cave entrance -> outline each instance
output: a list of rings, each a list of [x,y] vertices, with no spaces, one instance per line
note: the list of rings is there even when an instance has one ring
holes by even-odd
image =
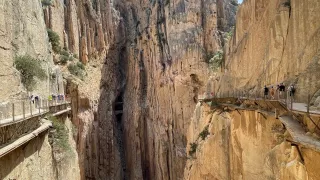
[[[115,109],[116,118],[117,122],[120,122],[121,123],[123,111],[123,93],[120,93],[120,94],[117,98],[115,102],[114,111]]]
[[[125,155],[123,138],[124,138],[122,115],[123,115],[123,108],[124,104],[123,97],[124,92],[121,92],[116,99],[114,103],[114,107],[115,117],[115,132],[116,140],[120,154],[120,157],[121,165],[124,175],[123,179],[125,180],[127,179],[126,166]]]

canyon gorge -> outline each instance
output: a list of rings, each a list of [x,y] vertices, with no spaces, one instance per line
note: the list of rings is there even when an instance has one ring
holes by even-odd
[[[65,94],[69,103],[70,112],[53,118],[51,114],[39,116],[38,125],[33,119],[2,126],[0,118],[0,179],[79,179],[98,180],[102,179],[167,180],[254,180],[258,179],[307,180],[320,179],[320,129],[320,65],[320,0],[244,0],[240,5],[234,0],[0,0],[0,114],[2,118],[4,102],[18,102],[34,93],[46,99],[51,94]],[[294,99],[298,104],[310,104],[306,112],[285,108],[282,102],[257,100],[257,96],[263,93],[263,86],[275,86],[281,82],[288,86],[294,84],[296,88]],[[16,62],[18,57],[34,57],[45,71],[46,77],[37,79],[32,90],[27,89]],[[36,134],[34,138],[3,155],[1,149],[14,143],[14,139],[27,134]],[[48,122],[53,122],[48,130],[38,133],[31,133],[38,127]],[[297,129],[302,131],[299,135],[294,134]],[[291,118],[287,125],[286,116]]]

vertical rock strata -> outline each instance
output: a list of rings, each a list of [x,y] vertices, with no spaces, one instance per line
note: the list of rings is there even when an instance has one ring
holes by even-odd
[[[189,158],[185,167],[184,179],[246,179],[250,180],[259,179],[279,179],[283,180],[312,179],[320,179],[319,169],[319,163],[320,153],[311,149],[305,148],[292,144],[284,139],[290,139],[290,135],[286,130],[282,123],[271,114],[266,114],[252,110],[228,110],[217,107],[211,107],[204,103],[197,107],[195,112],[198,111],[198,115],[194,114],[192,123],[190,125],[188,136],[188,142],[197,144],[196,152],[189,154]],[[199,135],[206,128],[208,129],[208,135],[203,140]]]
[[[226,58],[225,75],[221,81],[221,90],[246,90],[253,94],[257,91],[261,92],[263,85],[273,85],[283,82],[287,85],[294,83],[297,85],[296,98],[299,102],[306,102],[308,94],[313,95],[320,89],[319,72],[319,38],[320,33],[319,29],[320,25],[318,21],[319,18],[320,2],[312,0],[301,1],[297,0],[277,0],[273,1],[253,0],[246,0],[240,7],[237,14],[237,20],[234,35],[230,41],[226,53]]]
[[[126,174],[129,179],[182,179],[185,163],[187,158],[185,149],[186,145],[186,135],[193,109],[196,103],[199,94],[205,92],[205,85],[210,75],[210,71],[206,62],[206,55],[221,49],[224,43],[223,35],[229,31],[234,20],[235,7],[228,1],[192,0],[188,1],[180,0],[137,1],[133,0],[117,4],[123,18],[126,31],[126,42],[121,51],[120,60],[124,59],[121,69],[125,73],[123,79],[125,83],[124,89],[124,110],[122,119],[126,162]]]
[[[240,7],[235,21],[236,6],[233,0],[66,0],[53,0],[52,6],[42,7],[40,1],[21,1],[14,0],[3,2],[0,6],[0,74],[1,79],[0,96],[4,100],[13,97],[23,89],[20,83],[19,75],[13,67],[13,59],[16,54],[30,54],[41,59],[46,59],[42,62],[51,68],[58,60],[52,52],[45,28],[50,28],[60,36],[61,45],[77,55],[86,66],[87,75],[83,82],[67,79],[67,90],[72,100],[72,121],[78,127],[77,148],[82,179],[204,179],[239,179],[248,177],[252,179],[272,177],[290,179],[293,174],[302,177],[307,177],[303,168],[310,169],[312,157],[318,157],[317,153],[304,150],[305,166],[296,159],[293,164],[297,166],[298,170],[283,167],[273,159],[298,157],[296,149],[279,143],[276,138],[269,141],[273,123],[278,125],[274,119],[268,124],[257,114],[245,113],[239,122],[226,119],[211,122],[210,131],[218,136],[205,142],[198,161],[193,162],[187,161],[186,147],[202,129],[201,120],[192,118],[199,94],[229,90],[248,90],[252,93],[260,90],[263,85],[284,82],[289,83],[296,82],[298,86],[297,99],[303,101],[308,93],[312,93],[319,89],[319,44],[319,14],[320,2],[313,0],[276,0],[272,1],[258,0],[245,0]],[[226,47],[224,54],[223,70],[213,72],[208,65],[209,58]],[[236,22],[234,35],[226,45],[227,36]],[[252,157],[243,157],[243,151],[253,151]],[[48,82],[41,83],[39,89],[47,89]],[[253,144],[261,141],[268,143],[261,146]],[[268,159],[261,159],[260,154],[265,155]],[[286,157],[274,157],[284,153]],[[217,170],[216,174],[211,174],[212,169]],[[264,149],[268,149],[270,154],[265,154]],[[44,96],[49,92],[41,91]],[[212,152],[212,147],[218,151]],[[209,157],[210,162],[204,161]],[[61,66],[62,71],[67,68]]]

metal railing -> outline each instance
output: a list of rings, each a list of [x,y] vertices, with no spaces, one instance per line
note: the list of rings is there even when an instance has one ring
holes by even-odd
[[[201,100],[209,99],[222,98],[236,98],[242,100],[262,100],[273,101],[277,101],[286,107],[288,110],[293,111],[299,111],[306,112],[308,115],[310,112],[310,94],[308,95],[307,104],[304,105],[296,108],[294,106],[295,103],[299,104],[303,104],[295,101],[294,96],[291,96],[289,91],[282,91],[274,90],[274,94],[271,94],[269,90],[268,95],[264,95],[264,92],[260,90],[261,91],[239,91],[233,90],[231,91],[227,91],[216,93],[206,93],[206,95],[199,96],[198,99]]]
[[[50,107],[57,106],[70,103],[69,99],[64,98],[62,99],[48,100],[44,99],[34,100],[32,101],[28,99],[29,100],[24,100],[13,102],[0,103],[0,126],[6,124],[8,124],[20,121],[44,114],[50,111]]]

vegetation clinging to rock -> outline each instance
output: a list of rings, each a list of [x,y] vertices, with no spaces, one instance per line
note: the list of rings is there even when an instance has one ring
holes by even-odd
[[[234,32],[234,27],[231,27],[230,31],[225,34],[227,35],[224,37],[228,40],[233,36]]]
[[[215,53],[208,56],[207,54],[207,58],[211,58],[208,61],[208,62],[210,69],[213,69],[211,70],[215,71],[220,68],[221,68],[221,67],[223,60],[223,52],[219,50],[220,51],[218,51]]]
[[[189,154],[191,156],[196,152],[198,144],[196,143],[190,143],[190,147]]]
[[[50,0],[42,0],[41,2],[43,6],[51,6],[52,5],[52,1]]]
[[[238,0],[231,0],[231,2],[230,3],[235,6],[238,6],[239,5],[237,1]]]
[[[65,64],[69,61],[71,61],[75,58],[74,57],[71,53],[66,50],[62,49],[64,50],[61,50],[60,55],[60,63]]]
[[[36,78],[40,79],[38,80],[43,80],[47,78],[47,76],[46,72],[41,66],[40,60],[34,58],[28,55],[23,55],[25,56],[17,56],[14,63],[16,68],[20,73],[21,77],[21,81],[24,85],[27,90],[30,91],[34,89],[36,85]]]
[[[208,124],[204,129],[199,135],[199,138],[200,136],[203,141],[209,134],[210,134],[208,130]]]
[[[58,34],[52,30],[51,29],[47,29],[48,36],[49,38],[50,43],[51,41],[53,51],[57,53],[60,53],[61,49],[60,44],[60,39]]]
[[[52,134],[53,142],[54,143],[58,146],[60,150],[65,151],[70,151],[71,149],[68,139],[68,130],[64,124],[56,118],[52,116],[48,117],[50,118],[48,119],[52,121],[52,122],[54,130]]]
[[[84,77],[85,73],[85,67],[81,62],[77,62],[75,65],[74,63],[69,65],[68,68],[69,72],[74,75],[77,76],[82,79]]]

